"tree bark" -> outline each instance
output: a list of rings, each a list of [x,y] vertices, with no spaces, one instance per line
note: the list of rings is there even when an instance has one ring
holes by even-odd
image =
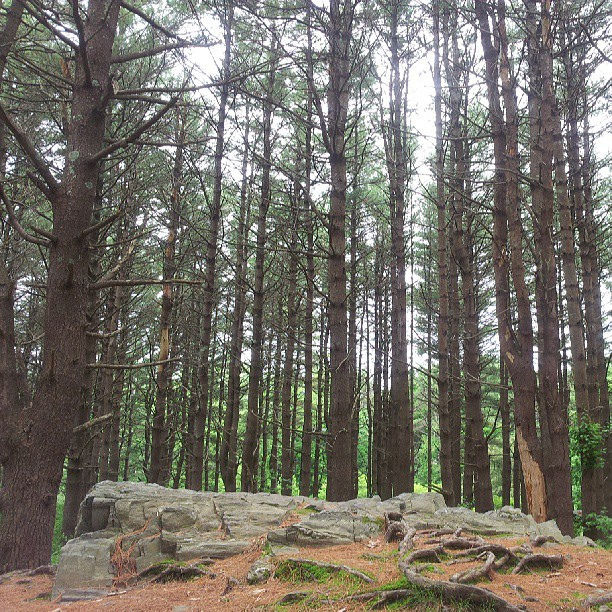
[[[50,241],[44,333],[43,364],[37,391],[32,403],[17,415],[18,427],[11,433],[8,444],[3,444],[3,475],[2,504],[3,518],[0,529],[0,572],[49,563],[57,494],[76,413],[79,409],[85,365],[86,329],[85,315],[88,291],[89,250],[83,236],[92,221],[100,163],[90,161],[103,147],[106,103],[102,103],[109,79],[111,55],[120,5],[114,0],[91,0],[83,24],[88,49],[79,48],[71,108],[72,122],[62,183],[52,184],[53,224],[54,241]]]
[[[222,83],[220,89],[219,109],[216,128],[216,140],[214,162],[214,185],[210,213],[209,232],[206,250],[206,264],[203,309],[200,366],[198,376],[200,388],[200,396],[194,419],[193,452],[192,472],[190,480],[191,488],[198,491],[202,489],[202,479],[204,456],[204,437],[207,418],[207,408],[210,386],[210,347],[212,332],[212,319],[216,278],[216,269],[217,247],[221,213],[222,196],[223,162],[225,142],[225,127],[229,94],[230,90],[232,29],[234,20],[234,9],[233,0],[226,0],[223,4],[223,13],[222,17],[225,49],[222,70]]]

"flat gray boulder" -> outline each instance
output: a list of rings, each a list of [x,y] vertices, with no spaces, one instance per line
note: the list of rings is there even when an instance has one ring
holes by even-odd
[[[548,535],[559,541],[564,541],[554,521],[540,524],[509,506],[483,515],[464,508],[447,508],[441,495],[437,493],[412,494],[408,492],[382,502],[378,496],[339,502],[331,502],[298,496],[293,497],[264,493],[216,493],[169,489],[152,484],[105,481],[94,486],[81,504],[75,538],[62,548],[54,590],[56,594],[62,593],[67,597],[82,597],[84,593],[99,593],[112,587],[117,571],[113,563],[113,556],[119,537],[124,551],[129,549],[138,572],[164,560],[188,561],[200,558],[220,559],[243,552],[258,538],[265,536],[276,555],[303,545],[329,546],[363,541],[377,537],[382,528],[385,512],[400,512],[407,524],[416,528],[461,527],[480,534],[525,536]]]

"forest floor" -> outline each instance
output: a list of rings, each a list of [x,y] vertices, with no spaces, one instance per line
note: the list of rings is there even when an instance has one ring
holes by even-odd
[[[0,579],[0,611],[35,610],[61,612],[101,611],[126,612],[173,612],[267,610],[332,610],[336,612],[372,609],[373,604],[350,601],[345,598],[358,593],[407,587],[398,565],[397,543],[384,543],[382,537],[376,540],[326,548],[300,548],[299,558],[341,564],[365,573],[374,579],[374,584],[365,584],[346,574],[323,575],[322,581],[302,581],[298,575],[291,575],[288,580],[273,577],[261,585],[247,585],[246,576],[252,563],[262,556],[262,550],[255,550],[217,562],[209,568],[216,576],[198,578],[187,582],[151,583],[148,579],[128,588],[119,588],[112,594],[95,600],[68,603],[51,597],[53,577],[47,575],[29,576],[24,572]],[[556,570],[533,569],[516,575],[506,571],[495,572],[478,583],[513,604],[534,612],[553,610],[578,610],[587,596],[612,590],[612,552],[599,548],[588,548],[569,545],[549,545],[539,551],[548,555],[564,555],[563,567]],[[408,599],[389,605],[388,609],[437,610],[463,610],[474,609],[460,604],[443,606],[437,597],[417,589]],[[429,565],[420,573],[431,579],[446,580],[455,572],[482,564],[475,560],[448,565],[446,561]],[[300,602],[279,606],[278,601],[287,593],[307,593],[307,598]],[[510,547],[528,543],[525,538],[504,539],[488,537],[487,541]],[[417,549],[423,548],[426,543],[418,534],[415,543]],[[282,563],[283,556],[273,557],[275,564]]]

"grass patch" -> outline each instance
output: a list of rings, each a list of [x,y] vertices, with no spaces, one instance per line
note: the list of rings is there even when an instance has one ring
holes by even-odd
[[[331,584],[344,590],[352,591],[363,586],[363,582],[359,578],[348,573],[342,570],[336,570],[319,566],[315,564],[306,562],[295,563],[294,561],[288,559],[280,562],[275,571],[275,577],[286,582],[301,583],[310,582]]]
[[[305,563],[296,564],[290,560],[283,560],[277,567],[275,573],[275,577],[283,581],[290,582],[314,582],[321,583],[329,581],[333,575],[331,571],[325,568],[320,567],[313,564]]]

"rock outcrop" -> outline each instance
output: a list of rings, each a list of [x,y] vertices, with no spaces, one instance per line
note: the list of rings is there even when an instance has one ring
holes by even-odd
[[[157,485],[140,483],[115,483],[106,481],[94,486],[81,505],[75,538],[62,548],[55,586],[55,593],[90,592],[96,594],[112,586],[118,568],[113,565],[113,556],[119,537],[124,551],[130,548],[137,572],[163,560],[187,561],[198,558],[222,558],[242,552],[257,538],[266,537],[273,552],[307,544],[324,546],[356,542],[376,537],[381,529],[385,512],[400,512],[408,526],[418,528],[461,527],[474,532],[490,535],[503,534],[522,536],[548,535],[562,542],[563,538],[553,521],[539,525],[530,517],[510,507],[480,515],[466,508],[447,508],[441,495],[436,493],[406,494],[384,501],[377,497],[356,499],[344,502],[330,502],[298,496],[290,497],[265,493],[217,493],[167,489]]]

